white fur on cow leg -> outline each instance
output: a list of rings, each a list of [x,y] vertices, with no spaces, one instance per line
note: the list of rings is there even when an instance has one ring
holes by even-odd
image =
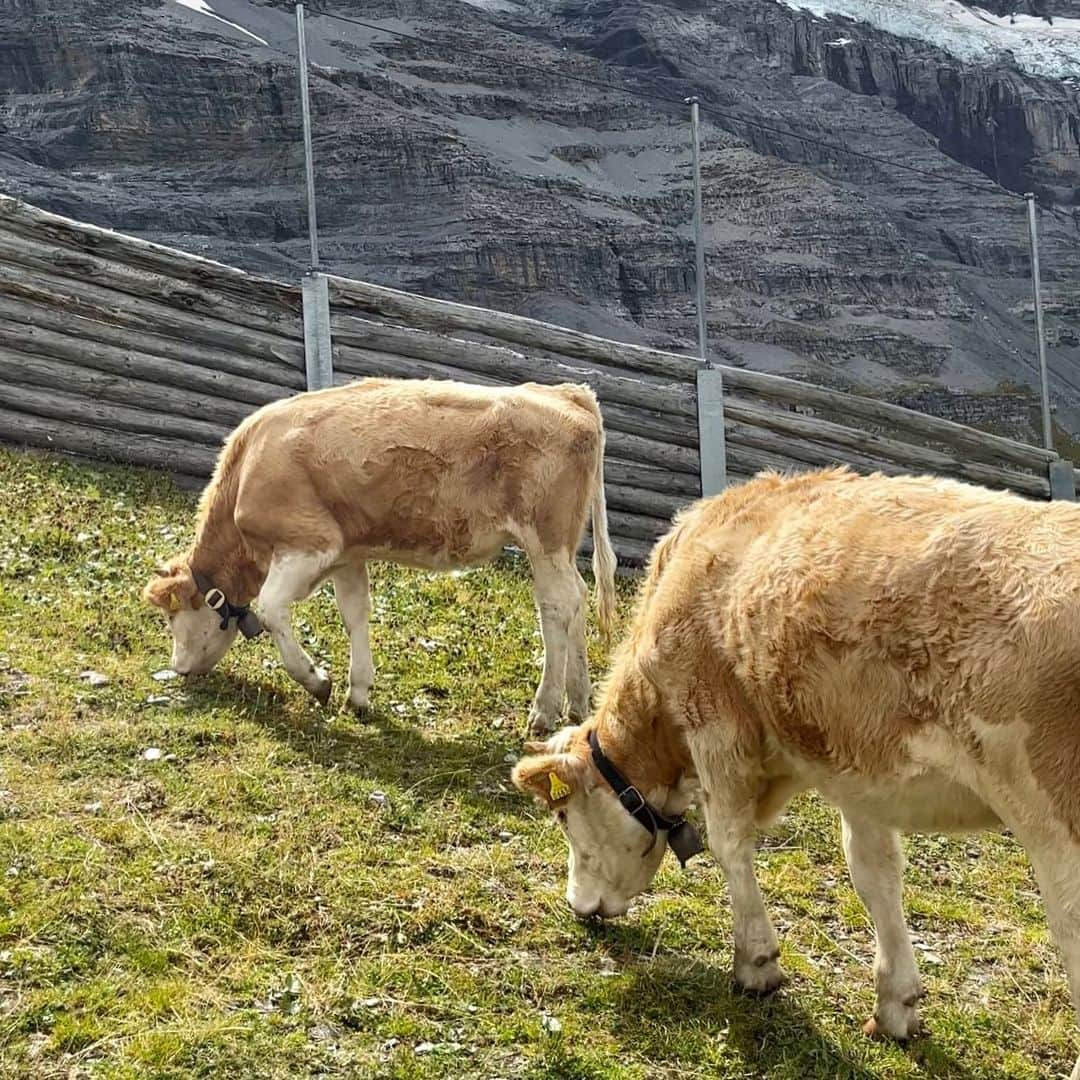
[[[579,603],[569,625],[566,671],[566,689],[568,717],[571,721],[580,722],[586,718],[590,710],[591,686],[588,669],[586,629],[588,594],[587,586],[579,573],[575,571],[579,594]]]
[[[558,557],[539,556],[532,559],[534,585],[544,647],[543,675],[530,710],[529,731],[538,736],[552,731],[560,723],[565,693],[569,627],[579,603],[577,581],[580,577],[572,561],[565,555]]]
[[[360,716],[367,711],[374,672],[369,636],[370,592],[366,562],[340,568],[333,575],[336,601],[350,638],[349,704]]]
[[[331,693],[331,681],[325,670],[317,667],[311,657],[296,641],[291,624],[290,609],[292,604],[308,597],[320,583],[336,556],[325,553],[293,553],[273,556],[268,574],[258,597],[258,612],[261,621],[269,631],[279,650],[283,664],[290,675],[324,705],[328,703]]]
[[[739,800],[735,794],[744,785],[734,778],[719,779],[709,776],[706,815],[709,846],[720,864],[727,881],[733,913],[734,963],[735,981],[746,991],[759,994],[771,993],[787,980],[778,960],[779,954],[778,940],[764,905],[753,866],[755,844],[754,803],[752,799]]]
[[[867,1034],[903,1040],[916,1036],[920,1032],[917,1004],[924,993],[902,907],[902,874],[904,861],[898,832],[858,816],[844,813],[842,817],[843,848],[853,883],[873,922],[876,941],[874,968],[876,999],[875,1014],[865,1027]]]
[[[1015,831],[1029,854],[1044,901],[1049,928],[1062,957],[1067,975],[1075,1014],[1080,1024],[1080,845],[1072,841],[1061,828],[1041,828],[1037,830],[1044,835],[1033,836],[1035,829],[1020,824]],[[1080,1060],[1076,1061],[1069,1080],[1080,1080]]]

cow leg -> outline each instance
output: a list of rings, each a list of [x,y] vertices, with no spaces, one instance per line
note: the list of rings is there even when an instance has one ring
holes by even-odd
[[[876,942],[874,969],[876,1004],[874,1015],[863,1029],[870,1035],[883,1035],[902,1040],[915,1036],[919,1030],[917,1004],[923,992],[902,906],[902,873],[904,861],[898,832],[861,817],[842,814],[843,846],[853,884],[873,922]]]
[[[743,989],[755,993],[769,993],[784,983],[785,976],[778,962],[779,952],[777,937],[764,905],[754,870],[756,799],[737,778],[725,776],[720,778],[710,777],[705,803],[709,846],[720,865],[727,881],[733,914],[734,958],[734,979]]]
[[[579,598],[577,608],[569,624],[566,672],[566,691],[568,706],[568,716],[571,721],[579,722],[585,719],[589,712],[591,695],[591,686],[588,668],[586,629],[588,598],[588,590],[582,576],[574,569]]]
[[[337,570],[333,576],[336,601],[350,638],[349,703],[354,710],[361,715],[367,710],[370,690],[374,676],[369,634],[370,596],[369,582],[366,564],[362,562],[355,564],[348,564]]]
[[[1062,956],[1067,975],[1074,1011],[1080,1024],[1080,846],[1060,836],[1039,838],[1043,841],[1040,846],[1027,843],[1023,832],[1019,828],[1017,832],[1031,859],[1044,901],[1048,924],[1054,940]],[[1080,1058],[1070,1074],[1072,1080],[1080,1080]]]
[[[308,597],[320,583],[337,555],[311,553],[274,555],[265,581],[258,597],[258,612],[260,620],[269,631],[280,653],[283,664],[290,675],[324,705],[330,700],[331,682],[326,672],[316,666],[312,659],[296,640],[291,623],[290,609],[292,604]]]
[[[529,731],[536,736],[553,731],[560,721],[565,694],[569,628],[579,602],[577,580],[579,576],[571,559],[540,556],[532,559],[535,595],[544,647],[543,674],[529,714]]]

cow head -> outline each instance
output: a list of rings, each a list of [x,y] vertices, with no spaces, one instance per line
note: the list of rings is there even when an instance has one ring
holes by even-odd
[[[176,558],[166,565],[158,567],[143,591],[143,599],[166,614],[173,641],[171,668],[181,675],[203,674],[211,670],[227,651],[237,634],[236,623],[231,623],[223,631],[219,616],[207,606],[194,580],[189,565],[181,558]]]
[[[608,919],[626,913],[632,899],[647,889],[660,866],[667,844],[664,836],[651,835],[627,810],[594,765],[588,738],[588,726],[564,727],[545,743],[526,744],[531,755],[519,760],[511,775],[515,785],[551,810],[569,842],[568,875],[566,897],[575,914],[584,919],[595,914]],[[661,808],[668,801],[669,791],[665,788],[643,792],[648,800]]]

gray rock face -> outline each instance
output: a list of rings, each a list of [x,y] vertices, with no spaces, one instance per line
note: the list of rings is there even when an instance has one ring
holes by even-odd
[[[335,272],[541,317],[627,340],[685,347],[693,338],[693,265],[686,93],[703,100],[710,334],[715,352],[730,361],[897,399],[940,401],[943,388],[1001,406],[964,407],[987,426],[1017,427],[1016,395],[1036,382],[1024,204],[994,186],[1040,193],[1043,261],[1058,419],[1080,431],[1080,254],[1075,206],[1080,198],[1080,98],[1067,82],[1033,77],[1007,65],[972,66],[924,44],[762,0],[619,2],[612,0],[411,0],[358,4],[338,1],[336,12],[423,37],[431,46],[308,13],[322,261]],[[276,275],[296,277],[308,259],[292,6],[248,0],[208,0],[217,19],[171,0],[136,7],[113,0],[19,0],[0,9],[0,164],[6,190],[55,210]],[[944,179],[902,172],[806,142],[803,136],[907,163]],[[674,105],[625,92],[674,98]]]

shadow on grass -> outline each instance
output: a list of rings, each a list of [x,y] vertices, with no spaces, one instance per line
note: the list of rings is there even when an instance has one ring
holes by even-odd
[[[509,749],[518,752],[521,743],[515,732],[491,729],[448,737],[403,721],[375,707],[360,720],[347,711],[327,712],[312,704],[297,714],[295,693],[279,691],[245,675],[213,673],[190,689],[193,704],[213,705],[228,695],[242,710],[246,719],[260,726],[313,764],[330,769],[346,770],[358,776],[435,797],[450,794],[485,811],[507,813],[526,819],[529,801],[508,787],[510,764],[504,760]]]
[[[814,1015],[799,1004],[798,978],[777,993],[763,998],[737,989],[729,970],[722,971],[680,954],[649,959],[656,933],[636,924],[599,924],[593,932],[609,946],[626,949],[625,971],[631,974],[619,1005],[619,1018],[612,1031],[631,1046],[640,1046],[643,1039],[660,1041],[672,1047],[701,1038],[703,1026],[719,1035],[742,1060],[752,1075],[847,1080],[882,1080],[890,1075],[887,1062],[879,1068],[870,1068],[823,1032]],[[994,1071],[973,1071],[951,1055],[929,1035],[896,1050],[916,1062],[921,1075],[948,1080],[993,1080]],[[860,1031],[864,1018],[854,1015],[845,1019],[851,1024],[853,1042],[866,1037]]]

